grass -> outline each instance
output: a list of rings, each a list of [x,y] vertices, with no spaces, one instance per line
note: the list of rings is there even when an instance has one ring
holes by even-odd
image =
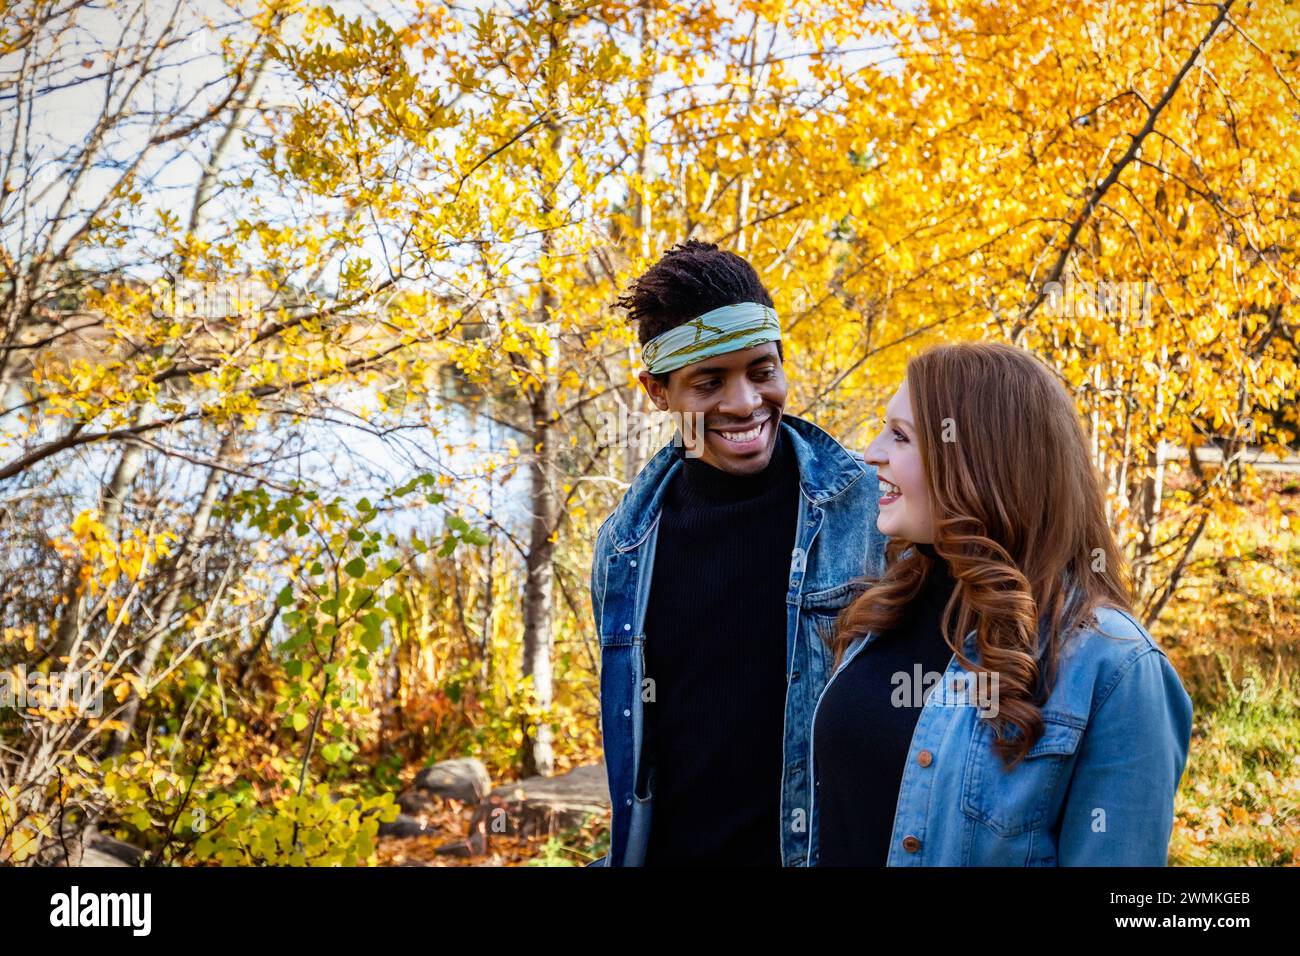
[[[1300,866],[1300,694],[1285,682],[1266,683],[1257,671],[1234,678],[1225,661],[1223,678],[1228,691],[1225,701],[1196,721],[1187,769],[1178,796],[1169,865]]]
[[[569,867],[584,866],[604,856],[608,852],[610,835],[605,815],[589,814],[584,826],[567,830],[553,836],[541,845],[537,855],[527,865]]]
[[[1300,509],[1291,477],[1267,480],[1260,504],[1219,520],[1195,552],[1187,584],[1153,632],[1176,666],[1194,702],[1194,723],[1188,763],[1177,798],[1169,865],[1260,866],[1300,866]]]

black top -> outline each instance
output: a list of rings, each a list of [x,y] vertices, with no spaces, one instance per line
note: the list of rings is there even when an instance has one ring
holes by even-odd
[[[653,801],[646,865],[780,865],[780,809],[786,681],[786,596],[798,507],[798,470],[793,450],[779,428],[771,461],[762,472],[737,477],[677,452],[685,467],[666,489],[659,526],[645,624],[646,704],[646,742],[642,752],[654,766]],[[645,794],[647,768],[644,757],[636,792]]]
[[[887,860],[900,783],[915,726],[925,697],[946,669],[953,655],[940,630],[943,612],[955,586],[948,566],[930,544],[917,544],[916,549],[931,558],[931,567],[900,628],[882,633],[852,659],[828,685],[819,704],[813,735],[817,793],[819,853],[821,866],[884,866]]]

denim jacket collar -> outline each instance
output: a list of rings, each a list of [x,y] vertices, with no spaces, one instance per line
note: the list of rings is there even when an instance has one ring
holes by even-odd
[[[823,429],[804,419],[783,413],[780,424],[785,438],[791,441],[798,464],[801,492],[816,506],[837,496],[866,473],[860,461]],[[682,467],[671,440],[659,450],[633,481],[618,508],[612,524],[612,543],[619,552],[631,550],[643,539],[659,516],[662,499],[671,478]]]

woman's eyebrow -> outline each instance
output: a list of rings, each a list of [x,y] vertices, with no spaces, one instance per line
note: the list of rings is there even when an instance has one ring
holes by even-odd
[[[915,430],[913,425],[909,420],[891,416],[887,419],[886,424],[902,424],[906,426],[910,429]]]

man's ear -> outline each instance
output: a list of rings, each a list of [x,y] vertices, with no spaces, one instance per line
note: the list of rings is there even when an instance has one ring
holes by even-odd
[[[667,411],[669,407],[665,386],[662,384],[647,371],[640,371],[638,379],[649,398],[660,411]]]

